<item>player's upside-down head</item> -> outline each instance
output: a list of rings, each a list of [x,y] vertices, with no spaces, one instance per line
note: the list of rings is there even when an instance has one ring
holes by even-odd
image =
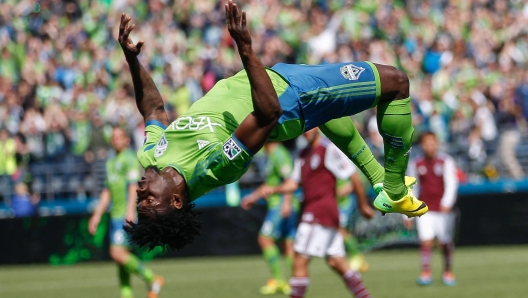
[[[146,168],[144,175],[138,183],[137,197],[137,204],[138,220],[137,224],[128,220],[124,228],[129,236],[129,241],[140,246],[148,246],[151,250],[156,246],[161,246],[164,250],[168,248],[178,250],[193,242],[195,236],[199,234],[201,223],[198,219],[199,213],[193,210],[194,205],[188,199],[185,181],[181,175],[174,169],[170,167],[160,170],[154,166],[150,166]]]

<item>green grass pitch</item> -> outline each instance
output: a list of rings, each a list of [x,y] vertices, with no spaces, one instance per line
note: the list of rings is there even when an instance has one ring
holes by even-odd
[[[456,297],[503,298],[512,297],[519,298],[528,297],[528,246],[499,246],[495,247],[461,248],[455,251],[454,270],[458,280],[458,285],[452,288],[444,286],[441,282],[441,262],[439,250],[435,252],[433,261],[434,285],[425,288],[415,285],[415,280],[419,272],[419,257],[417,249],[378,251],[367,255],[371,270],[363,275],[365,282],[373,297],[418,297],[437,298]],[[181,298],[192,297],[208,298],[259,297],[258,288],[265,283],[269,275],[264,261],[258,256],[246,257],[220,257],[208,258],[162,259],[151,262],[147,265],[165,277],[166,284],[160,296]],[[102,298],[119,297],[116,266],[109,262],[57,267],[42,265],[0,267],[0,298],[56,298],[60,297],[77,298]],[[345,290],[342,281],[329,270],[322,260],[315,259],[310,266],[311,281],[307,297],[351,297]],[[137,278],[133,278],[135,297],[145,297],[146,290],[142,281]],[[281,295],[269,297],[286,297]]]

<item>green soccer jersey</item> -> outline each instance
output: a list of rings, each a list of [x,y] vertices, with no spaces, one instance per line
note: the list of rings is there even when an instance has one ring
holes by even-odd
[[[125,149],[114,157],[107,160],[106,165],[107,176],[106,183],[106,187],[109,189],[112,203],[110,214],[112,218],[124,218],[126,214],[128,195],[128,187],[131,183],[135,183],[139,180],[140,172],[139,165],[131,149]]]
[[[290,176],[293,170],[293,161],[290,154],[287,149],[283,146],[279,144],[269,153],[266,168],[266,172],[267,176],[265,184],[269,186],[277,186],[281,184],[284,180]],[[278,194],[270,195],[267,200],[268,204],[268,208],[275,208],[281,206],[282,202],[282,196]]]
[[[239,179],[249,166],[253,154],[233,135],[234,131],[253,109],[251,97],[251,89],[246,72],[243,70],[232,77],[220,81],[202,98],[193,104],[190,109],[167,127],[157,121],[147,121],[145,130],[146,136],[144,145],[138,152],[138,157],[142,166],[146,167],[152,165],[160,169],[170,166],[177,170],[185,179],[191,201],[220,186],[231,183]],[[281,76],[271,70],[266,69],[278,96],[286,91],[288,84]],[[288,138],[287,133],[293,133],[289,126],[278,124],[275,130],[275,135]],[[299,135],[303,131],[296,131],[294,136]]]

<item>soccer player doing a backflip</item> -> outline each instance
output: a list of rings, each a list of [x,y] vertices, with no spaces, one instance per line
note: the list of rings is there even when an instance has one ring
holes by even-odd
[[[316,126],[350,158],[369,180],[378,195],[373,205],[383,213],[401,213],[411,217],[423,215],[428,207],[412,195],[410,187],[415,179],[405,179],[413,132],[409,92],[409,81],[405,74],[393,67],[366,62],[339,63],[316,66],[285,64],[281,63],[266,69],[253,51],[245,12],[240,13],[236,5],[230,0],[225,6],[227,26],[237,48],[245,69],[231,77],[220,81],[202,98],[192,105],[188,111],[173,122],[169,122],[162,99],[153,81],[137,57],[144,43],[140,41],[136,44],[128,37],[135,25],[129,25],[131,18],[122,14],[119,32],[119,41],[130,68],[138,109],[144,118],[146,137],[144,145],[138,152],[139,161],[146,169],[138,187],[138,223],[127,222],[126,230],[129,234],[131,242],[152,247],[159,245],[177,250],[192,242],[200,227],[192,202],[204,194],[220,186],[236,181],[248,168],[253,155],[261,149],[267,140],[284,140],[296,137]],[[377,119],[380,132],[384,139],[385,169],[378,163],[348,116],[373,107],[378,107]]]

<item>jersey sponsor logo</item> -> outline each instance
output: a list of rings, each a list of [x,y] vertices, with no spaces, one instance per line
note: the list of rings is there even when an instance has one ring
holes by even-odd
[[[203,148],[211,142],[204,140],[197,140],[197,142],[199,150]]]
[[[156,146],[154,156],[156,158],[161,157],[165,152],[168,146],[168,142],[165,135],[164,133]]]
[[[232,160],[242,152],[242,150],[240,146],[231,138],[230,138],[224,143],[223,147],[223,151],[229,160]]]
[[[361,67],[357,66],[353,64],[349,64],[344,66],[340,68],[340,71],[343,77],[348,80],[358,80],[360,76],[365,69]]]
[[[186,129],[194,131],[205,129],[209,129],[211,133],[214,132],[214,126],[222,126],[222,124],[211,121],[210,117],[200,116],[195,118],[188,116],[182,116],[175,120],[169,127],[173,130],[186,130]]]
[[[319,155],[316,154],[312,156],[310,160],[310,166],[312,170],[315,170],[320,164],[321,160],[319,156]]]

